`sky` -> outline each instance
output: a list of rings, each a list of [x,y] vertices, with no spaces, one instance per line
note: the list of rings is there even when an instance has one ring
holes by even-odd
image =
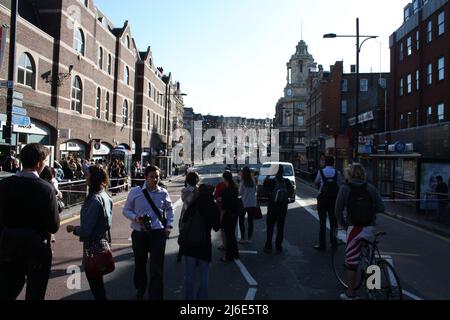
[[[132,35],[140,51],[144,51],[151,45],[155,65],[163,68],[165,73],[171,72],[173,79],[180,82],[182,92],[188,95],[184,97],[185,107],[192,107],[196,113],[253,118],[274,117],[276,103],[283,95],[283,91],[287,83],[287,63],[295,52],[298,42],[303,38],[317,64],[322,64],[326,70],[337,61],[344,61],[344,72],[350,72],[350,65],[356,62],[355,38],[322,39],[325,33],[356,35],[356,17],[360,18],[360,35],[378,35],[378,39],[368,41],[363,45],[360,57],[360,72],[389,72],[389,36],[399,28],[403,21],[403,8],[408,4],[407,0],[172,0],[94,0],[94,4],[109,18],[116,27],[121,27],[126,19],[130,22]]]

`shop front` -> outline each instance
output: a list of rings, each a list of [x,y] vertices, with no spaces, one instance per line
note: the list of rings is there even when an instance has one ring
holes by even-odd
[[[66,159],[70,157],[73,157],[82,159],[86,159],[87,155],[87,145],[83,142],[79,140],[70,140],[60,145],[60,159]]]

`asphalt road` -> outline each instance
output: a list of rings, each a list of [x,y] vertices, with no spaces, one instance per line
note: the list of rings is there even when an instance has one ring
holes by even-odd
[[[210,267],[210,298],[224,300],[336,300],[342,290],[332,272],[330,250],[323,254],[312,249],[318,240],[318,220],[315,211],[315,196],[317,191],[306,185],[299,184],[297,192],[298,201],[290,206],[286,223],[284,250],[282,254],[264,254],[262,250],[265,240],[265,219],[255,222],[255,229],[251,244],[239,245],[241,260],[234,263],[223,263],[219,261],[221,254],[216,248],[220,245],[219,233],[213,233],[213,260]],[[447,274],[450,263],[450,240],[382,215],[378,219],[378,229],[387,232],[387,236],[381,239],[380,249],[383,253],[392,257],[396,270],[400,276],[406,299],[450,299],[450,291]],[[81,265],[81,243],[72,235],[65,232],[65,225],[78,223],[76,216],[72,221],[65,221],[57,235],[57,241],[54,246],[55,255],[46,298],[53,300],[88,300],[93,299],[83,272],[81,275],[81,288],[69,288],[74,276],[67,273],[67,267]],[[110,299],[126,300],[135,298],[133,283],[134,262],[131,247],[129,221],[122,216],[123,202],[114,204],[114,212],[112,233],[114,254],[116,259],[116,271],[105,277],[107,294]],[[182,300],[183,264],[176,261],[178,249],[177,240],[178,232],[176,223],[170,239],[167,244],[165,266],[165,299]],[[172,200],[176,207],[175,221],[178,221],[181,206],[180,193],[183,182],[169,182],[168,187]],[[266,215],[266,207],[262,212]]]

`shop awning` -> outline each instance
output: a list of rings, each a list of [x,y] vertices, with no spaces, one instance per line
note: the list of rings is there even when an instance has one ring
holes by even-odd
[[[369,156],[372,158],[383,158],[387,159],[392,158],[421,158],[422,156],[421,154],[417,153],[393,153],[391,154],[373,154]]]

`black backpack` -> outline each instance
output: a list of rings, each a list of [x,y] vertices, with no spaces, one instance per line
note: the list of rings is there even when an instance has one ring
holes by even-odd
[[[275,178],[275,184],[272,196],[272,199],[275,204],[287,204],[289,201],[289,197],[288,190],[286,186],[286,182],[283,178],[281,181]]]
[[[323,170],[319,170],[323,183],[322,192],[321,190],[320,196],[326,199],[335,200],[336,200],[339,191],[339,187],[337,182],[338,178],[338,172],[336,169],[334,177],[328,178],[324,174]]]
[[[374,218],[375,214],[374,206],[372,197],[367,189],[367,183],[360,186],[349,185],[351,189],[347,202],[347,220],[353,225],[359,227],[364,227],[369,226],[372,222]]]
[[[178,238],[178,242],[179,246],[184,247],[193,247],[200,246],[206,242],[208,237],[206,229],[207,227],[206,217],[202,216],[199,210],[197,203],[192,203],[188,208],[186,214],[191,215],[184,224],[181,230]]]

